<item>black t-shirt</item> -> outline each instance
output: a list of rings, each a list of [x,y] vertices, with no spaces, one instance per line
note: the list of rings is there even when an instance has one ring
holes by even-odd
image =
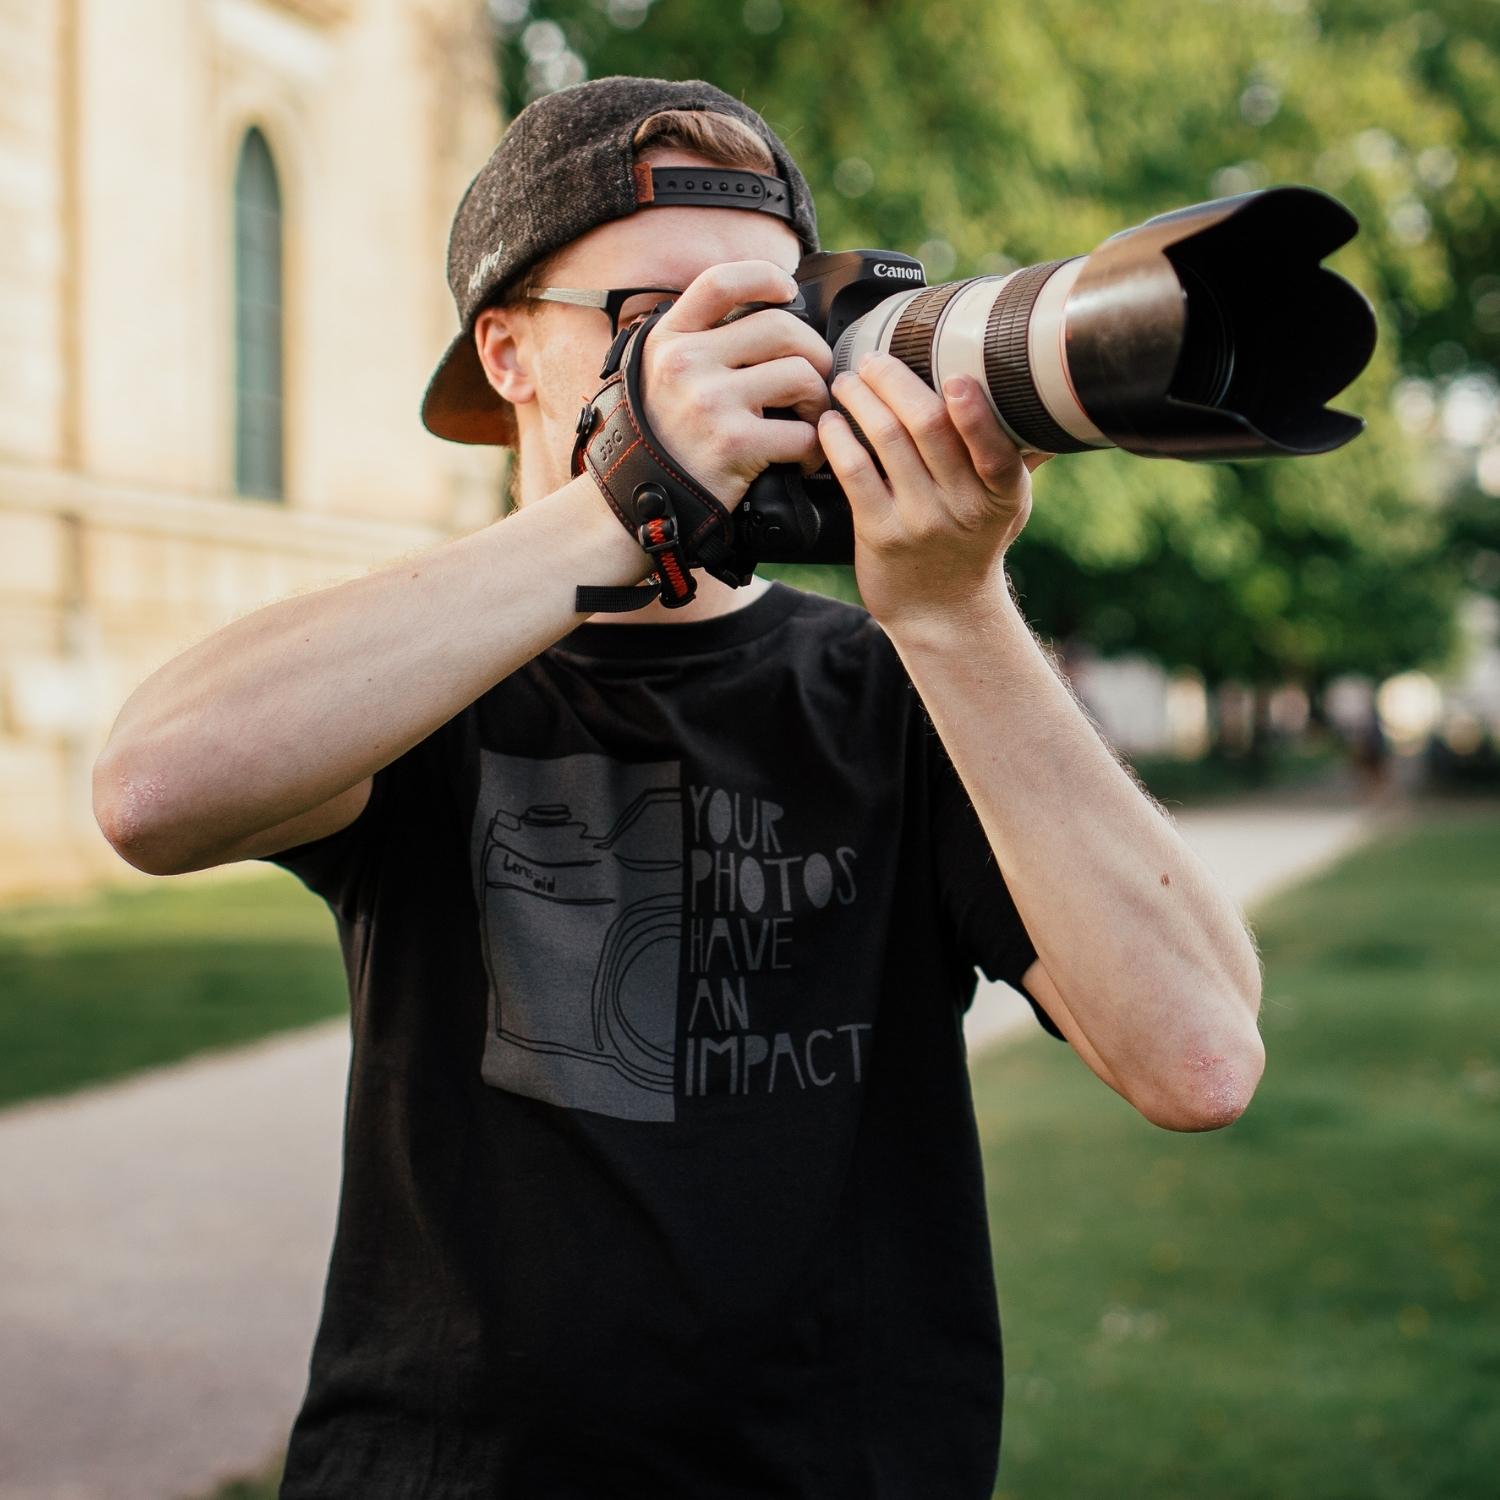
[[[268,857],[294,872],[334,910],[351,990],[352,1047],[337,1228],[306,1395],[291,1436],[282,1500],[771,1500],[983,1500],[992,1493],[1001,1431],[1002,1359],[982,1174],[961,1026],[977,976],[1018,982],[1035,955],[972,808],[892,644],[865,610],[776,582],[748,606],[702,623],[583,623],[377,774],[363,812],[343,831]]]

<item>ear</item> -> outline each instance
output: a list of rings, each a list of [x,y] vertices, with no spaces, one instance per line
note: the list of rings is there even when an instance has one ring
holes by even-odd
[[[491,387],[515,407],[533,401],[536,395],[532,367],[531,325],[523,310],[515,307],[494,307],[482,312],[476,322],[474,335],[479,359]]]

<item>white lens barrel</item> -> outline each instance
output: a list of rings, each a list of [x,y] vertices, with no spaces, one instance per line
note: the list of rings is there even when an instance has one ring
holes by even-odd
[[[1036,395],[1053,422],[1080,445],[1091,447],[1114,446],[1089,418],[1078,399],[1067,369],[1065,301],[1087,257],[1079,257],[1061,263],[1036,295],[1026,328],[1026,351]],[[951,376],[968,375],[977,382],[1000,423],[1022,452],[1044,451],[1015,431],[996,398],[986,360],[987,333],[996,304],[1017,272],[979,277],[961,285],[949,296],[938,315],[931,335],[930,382],[936,390]],[[849,327],[837,343],[834,373],[853,368],[868,349],[889,352],[899,321],[915,300],[943,290],[939,288],[917,288],[887,298]]]
[[[1065,303],[1088,257],[1079,256],[1065,262],[1044,284],[1033,306],[1028,327],[1028,348],[1031,372],[1039,397],[1055,422],[1079,441],[1100,447],[1114,446],[1089,418],[1078,398],[1067,368]]]
[[[872,350],[887,352],[896,323],[904,309],[927,288],[915,288],[888,297],[854,322],[837,341],[832,376],[857,367],[859,359]]]

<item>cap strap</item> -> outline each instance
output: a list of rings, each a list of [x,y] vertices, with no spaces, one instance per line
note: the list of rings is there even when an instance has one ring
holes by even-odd
[[[652,167],[647,174],[638,164],[634,176],[638,204],[656,206],[718,206],[744,208],[769,213],[790,222],[794,216],[788,184],[780,177],[747,170],[697,167]]]

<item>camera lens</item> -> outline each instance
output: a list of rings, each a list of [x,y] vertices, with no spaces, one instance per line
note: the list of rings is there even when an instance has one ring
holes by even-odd
[[[1235,366],[1235,350],[1231,328],[1224,309],[1212,286],[1188,263],[1180,260],[1175,268],[1186,292],[1186,320],[1181,354],[1168,391],[1176,399],[1210,407],[1220,405],[1228,393]]]
[[[1107,238],[1093,253],[1024,267],[1009,274],[892,292],[847,324],[835,341],[835,370],[851,368],[868,348],[890,352],[936,389],[952,375],[972,376],[986,393],[997,418],[1022,451],[1074,452],[1116,446],[1143,456],[1209,460],[1327,452],[1361,432],[1363,420],[1324,404],[1366,366],[1375,344],[1374,311],[1360,292],[1319,263],[1354,235],[1358,224],[1343,204],[1314,189],[1288,185],[1174,210]],[[861,252],[872,290],[912,276],[914,262],[893,267],[876,252]]]
[[[905,306],[892,331],[889,353],[907,364],[927,383],[932,384],[932,347],[943,311],[957,293],[972,282],[965,281],[944,284],[917,292]]]

